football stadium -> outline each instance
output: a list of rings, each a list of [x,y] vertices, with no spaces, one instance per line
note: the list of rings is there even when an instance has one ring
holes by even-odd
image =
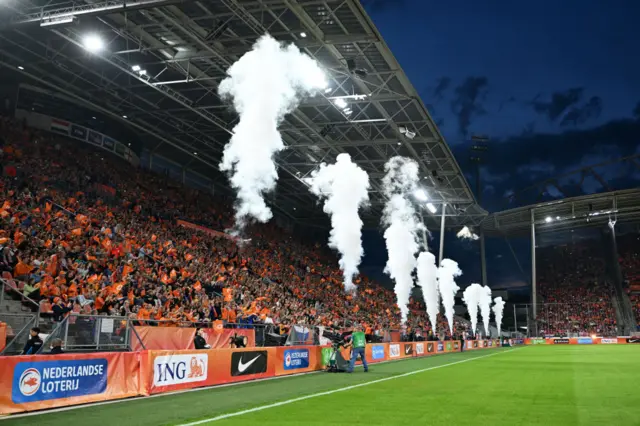
[[[315,425],[367,424],[372,425],[640,425],[637,385],[640,381],[640,242],[640,188],[617,189],[599,169],[640,167],[640,154],[589,164],[508,195],[505,209],[484,208],[481,159],[489,146],[487,136],[471,137],[471,174],[445,140],[422,92],[415,89],[366,10],[378,3],[355,0],[0,0],[1,145],[0,217],[0,425],[76,426],[112,422],[135,426],[190,426],[216,424]],[[495,241],[506,244],[525,283],[506,287],[491,282],[504,261],[492,254]],[[385,258],[379,274],[364,272],[364,258],[377,250],[366,235],[375,234]],[[565,189],[566,176],[582,184],[587,176],[607,190],[578,194]],[[464,249],[473,253],[473,268],[467,269]]]

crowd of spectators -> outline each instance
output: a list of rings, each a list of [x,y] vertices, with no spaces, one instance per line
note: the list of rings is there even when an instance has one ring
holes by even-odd
[[[438,313],[436,323],[436,330],[433,330],[426,309],[424,301],[416,298],[411,297],[408,305],[409,311],[405,331],[407,335],[410,335],[418,333],[426,339],[434,336],[440,340],[447,340],[458,339],[462,337],[464,333],[470,333],[470,326],[468,322],[462,320],[458,317],[454,316],[453,335],[448,322],[442,312]]]
[[[214,230],[223,230],[232,226],[233,214],[229,200],[185,187],[163,176],[138,168],[102,150],[52,134],[35,130],[13,119],[0,117],[0,138],[3,144],[3,176],[0,182],[0,270],[5,279],[59,320],[70,312],[128,317],[144,323],[161,325],[219,323],[272,323],[285,327],[295,324],[338,326],[357,321],[371,332],[399,327],[400,317],[393,293],[362,276],[357,280],[357,297],[344,296],[342,278],[335,257],[320,244],[307,243],[273,224],[251,226],[242,237],[250,241],[242,243],[226,234],[213,234],[179,226],[177,219],[199,224]]]
[[[635,316],[636,322],[640,325],[640,235],[636,232],[632,232],[621,236],[617,238],[619,259],[623,277]]]
[[[600,248],[596,242],[571,244],[540,248],[538,252],[538,286],[542,302],[537,311],[539,334],[550,335],[566,335],[579,334],[616,335],[616,315],[611,299],[613,290],[607,280],[605,270],[605,262]]]

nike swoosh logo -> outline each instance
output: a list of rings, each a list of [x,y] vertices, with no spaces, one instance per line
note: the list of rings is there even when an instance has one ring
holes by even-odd
[[[241,357],[238,363],[238,370],[241,374],[242,373],[248,369],[260,356],[261,355],[258,355],[247,363],[243,363],[243,361]]]

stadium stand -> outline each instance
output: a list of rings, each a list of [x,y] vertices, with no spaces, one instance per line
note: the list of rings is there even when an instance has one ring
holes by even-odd
[[[619,260],[622,270],[627,292],[630,298],[636,321],[640,323],[640,253],[638,250],[639,245],[638,242],[640,238],[637,233],[630,233],[618,238],[618,248]]]
[[[595,241],[587,243],[572,244],[540,248],[538,256],[539,291],[544,303],[538,314],[540,333],[550,335],[580,334],[585,335],[595,334],[608,336],[617,334],[615,310],[611,300],[613,290],[607,280],[605,272],[605,262]]]
[[[123,160],[57,135],[34,130],[11,118],[0,119],[0,130],[4,144],[0,243],[2,247],[0,270],[8,285],[40,304],[42,314],[57,322],[70,312],[122,316],[136,320],[138,324],[204,326],[220,323],[275,323],[284,333],[291,324],[342,326],[354,320],[364,323],[370,333],[401,329],[394,293],[361,276],[359,283],[360,292],[356,299],[333,297],[342,290],[342,277],[334,257],[321,243],[311,244],[272,224],[249,227],[250,244],[240,244],[222,231],[232,226],[233,216],[230,200],[188,188],[164,176],[134,168]],[[546,305],[540,316],[540,330],[547,334],[577,333],[615,335],[616,317],[604,271],[604,263],[596,247],[582,244],[540,249],[540,293]],[[621,240],[620,260],[631,289],[640,276],[640,262],[632,241]],[[412,300],[406,335],[418,333],[427,338],[431,332],[423,302]],[[438,336],[452,339],[445,319],[439,315]],[[456,317],[456,334],[469,330],[468,322]],[[637,292],[629,291],[639,320],[640,302]]]
[[[338,326],[354,319],[364,323],[371,332],[399,326],[399,314],[393,293],[362,276],[358,283],[360,290],[358,299],[333,297],[342,289],[342,278],[335,259],[319,245],[306,245],[294,236],[272,225],[254,226],[248,230],[250,244],[238,245],[230,235],[213,231],[226,229],[233,222],[229,200],[186,188],[165,177],[134,168],[120,159],[56,135],[35,131],[10,118],[2,118],[0,125],[4,146],[5,175],[2,182],[1,235],[0,242],[3,246],[0,268],[9,285],[40,304],[42,313],[59,322],[69,312],[126,316],[144,324],[177,325],[207,325],[218,321],[228,323],[274,323],[285,327],[294,324]],[[195,224],[207,226],[204,233],[177,224],[177,220],[191,227]]]

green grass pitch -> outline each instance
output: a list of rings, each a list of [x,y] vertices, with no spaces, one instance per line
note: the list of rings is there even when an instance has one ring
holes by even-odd
[[[131,426],[190,425],[386,425],[545,425],[640,425],[640,346],[620,345],[564,346],[538,346],[468,352],[373,365],[366,375],[360,368],[353,375],[319,373],[149,398],[134,399],[120,402],[0,421],[0,426],[77,426],[111,424]],[[228,418],[214,419],[229,414]]]

